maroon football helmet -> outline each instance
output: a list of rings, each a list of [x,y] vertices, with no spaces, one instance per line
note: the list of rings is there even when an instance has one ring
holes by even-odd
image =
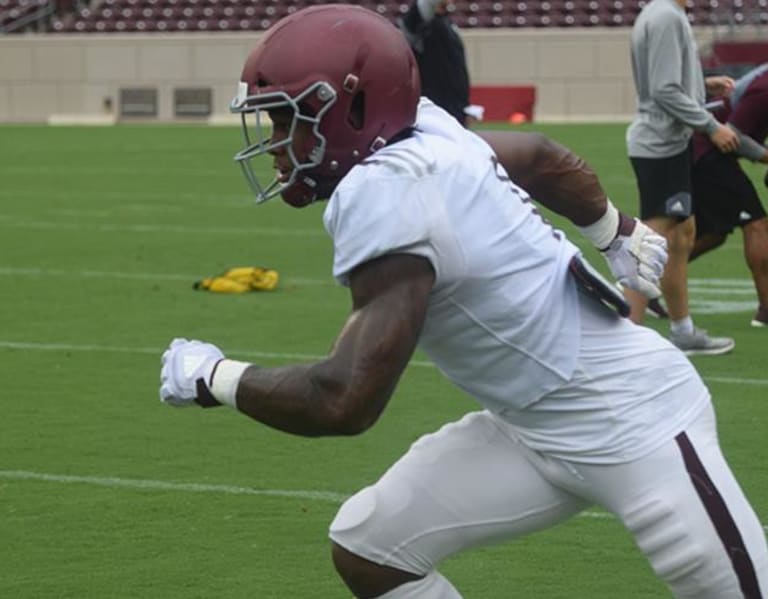
[[[339,181],[351,168],[414,124],[420,92],[418,68],[410,48],[401,31],[379,14],[358,6],[329,4],[305,8],[280,20],[267,31],[250,54],[243,69],[237,95],[230,105],[231,112],[240,113],[247,147],[235,155],[260,203],[280,194],[292,206],[304,206],[317,199],[327,198]],[[257,172],[252,158],[283,147],[293,163],[292,171],[261,185]],[[289,109],[293,115],[287,138],[273,143],[269,136],[269,123],[263,111]],[[293,146],[293,135],[299,122],[308,123],[312,130],[312,143],[297,155]]]

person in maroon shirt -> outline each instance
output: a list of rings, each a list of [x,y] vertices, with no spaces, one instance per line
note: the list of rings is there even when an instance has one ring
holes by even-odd
[[[739,158],[743,157],[755,162],[768,163],[768,149],[764,145],[768,132],[768,62],[750,71],[737,81],[731,97],[715,104],[715,117],[739,131],[741,140],[737,153],[721,153],[705,134],[694,134],[693,147],[692,186],[696,227],[696,241],[689,259],[692,260],[723,244],[729,234],[738,226],[742,228],[745,259],[751,271],[760,304],[751,324],[757,327],[768,327],[768,218],[754,185],[739,163]],[[768,188],[768,171],[764,181]]]

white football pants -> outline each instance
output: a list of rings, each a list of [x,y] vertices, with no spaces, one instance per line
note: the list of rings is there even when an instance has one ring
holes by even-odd
[[[507,425],[488,412],[474,412],[432,434],[424,436],[373,485],[362,490],[345,502],[329,529],[331,539],[348,550],[373,562],[429,576],[443,558],[474,546],[503,541],[545,529],[570,518],[592,504],[602,506],[622,521],[660,579],[666,582],[676,597],[695,599],[768,598],[768,550],[763,529],[721,454],[717,438],[714,412],[709,405],[684,432],[644,458],[629,463],[613,465],[585,464],[555,459],[529,449],[519,442]],[[411,593],[396,594],[391,597],[409,597]],[[616,589],[615,596],[622,596],[623,589]]]

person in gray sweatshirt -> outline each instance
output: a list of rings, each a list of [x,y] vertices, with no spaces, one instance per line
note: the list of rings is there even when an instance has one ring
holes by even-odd
[[[626,136],[628,154],[636,177],[640,200],[640,218],[649,226],[667,239],[669,258],[662,280],[662,290],[670,321],[670,340],[687,354],[723,354],[734,348],[734,340],[726,337],[712,337],[694,325],[689,311],[687,283],[688,259],[695,240],[695,224],[690,180],[691,138],[694,131],[704,131],[721,152],[734,152],[739,144],[739,137],[734,131],[718,121],[705,107],[706,94],[728,96],[733,88],[733,78],[720,76],[705,78],[700,64],[697,45],[684,9],[685,0],[653,0],[642,9],[633,27],[631,42],[631,61],[637,97],[637,110]],[[649,300],[627,289],[626,294],[632,306],[631,318],[636,322],[641,322]]]

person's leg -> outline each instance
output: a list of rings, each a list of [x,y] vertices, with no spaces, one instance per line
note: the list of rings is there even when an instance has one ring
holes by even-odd
[[[721,453],[717,437],[714,412],[709,405],[688,428],[659,449],[640,459],[624,464],[603,466],[571,464],[578,476],[573,478],[574,492],[584,494],[616,515],[633,535],[637,544],[649,561],[656,575],[667,583],[675,597],[682,599],[757,599],[768,596],[768,549],[763,528]]]
[[[691,173],[690,156],[687,150],[673,156],[660,158],[643,158],[629,157],[636,178],[640,204],[640,217],[643,222],[667,240],[668,259],[661,282],[662,293],[667,305],[667,312],[671,319],[688,318],[687,291],[687,261],[695,238],[695,223],[692,218]],[[627,290],[626,295],[631,307],[630,318],[637,323],[642,323],[649,301],[639,293]]]
[[[519,443],[487,412],[475,412],[421,439],[372,486],[362,490],[345,502],[330,527],[335,565],[340,576],[357,597],[413,597],[438,598],[460,597],[457,591],[435,569],[442,559],[471,547],[509,539],[552,526],[569,518],[586,507],[584,501],[552,485],[531,465]]]
[[[727,234],[721,233],[706,233],[697,237],[690,255],[689,261],[692,261],[704,254],[713,250],[723,245],[727,238]]]
[[[461,595],[450,582],[434,569],[425,576],[420,576],[371,562],[333,543],[332,554],[335,567],[354,596],[361,598],[394,599],[461,599]]]
[[[395,568],[378,564],[361,557],[345,549],[333,541],[332,546],[332,556],[335,568],[355,597],[379,597],[390,590],[410,583],[423,581],[424,577]]]
[[[691,260],[721,245],[736,226],[742,227],[745,260],[751,271],[759,302],[758,309],[752,321],[752,326],[768,326],[768,218],[757,191],[750,178],[742,168],[737,157],[713,151],[702,158],[692,169],[692,177],[697,234],[697,239],[691,255]]]
[[[642,221],[655,231],[666,238],[667,242],[668,258],[661,281],[662,292],[670,319],[675,320],[685,319],[688,315],[687,268],[689,257],[695,237],[695,224],[691,216],[681,222],[677,219],[665,216],[655,216]],[[631,306],[630,318],[637,323],[642,323],[649,302],[646,297],[630,289],[625,289],[625,294]]]
[[[695,222],[693,217],[689,217],[681,222],[676,222],[667,228],[666,235],[668,246],[668,260],[661,282],[662,290],[671,322],[674,326],[675,321],[680,321],[689,317],[687,280],[689,256],[693,247],[695,238]]]
[[[689,256],[693,247],[695,236],[695,223],[693,217],[689,217],[681,222],[669,217],[660,216],[650,218],[644,221],[652,229],[665,237],[667,241],[668,259],[661,281],[661,287],[667,310],[672,326],[681,322],[689,322],[688,295],[687,281]],[[626,294],[631,306],[630,318],[637,323],[642,322],[648,303],[647,298],[631,290],[626,290]],[[691,321],[690,325],[691,333],[693,326]]]
[[[670,340],[687,354],[706,354],[715,355],[729,352],[735,345],[734,339],[725,337],[711,337],[704,331],[695,327],[689,312],[687,279],[689,258],[696,235],[696,224],[693,203],[699,200],[692,192],[694,184],[689,152],[685,151],[677,155],[663,158],[630,158],[638,184],[642,220],[667,238],[668,246],[668,260],[661,282],[662,290],[670,323]],[[637,323],[641,323],[648,301],[632,293],[628,298],[632,307],[630,317]],[[696,164],[696,170],[700,169],[702,165]]]
[[[694,163],[691,169],[691,178],[696,234],[696,239],[690,257],[691,261],[723,244],[738,223],[739,206],[738,199],[740,195],[738,185],[734,185],[734,179],[741,171],[737,159],[724,155],[714,149]]]
[[[670,340],[688,355],[699,354],[719,355],[731,351],[735,345],[734,339],[727,337],[710,337],[705,331],[695,327],[689,311],[688,282],[688,265],[696,238],[696,225],[694,217],[692,216],[682,221],[676,221],[667,217],[653,217],[645,221],[650,227],[666,237],[668,245],[668,259],[661,282],[662,290],[670,322]],[[632,308],[631,317],[634,322],[641,322],[647,302],[637,301],[638,294],[628,295]]]
[[[743,226],[744,256],[751,271],[759,302],[758,312],[752,322],[753,326],[768,326],[768,218],[764,217],[753,221]]]

